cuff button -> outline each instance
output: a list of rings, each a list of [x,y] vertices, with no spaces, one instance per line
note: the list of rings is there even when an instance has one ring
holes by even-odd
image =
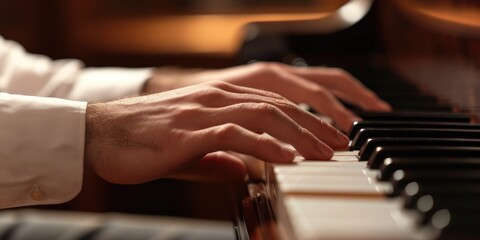
[[[33,188],[33,189],[30,193],[31,200],[32,199],[36,201],[40,201],[44,199],[45,197],[45,193],[38,185],[34,185]]]

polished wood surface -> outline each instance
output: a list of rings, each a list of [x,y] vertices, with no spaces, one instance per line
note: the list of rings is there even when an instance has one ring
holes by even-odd
[[[148,4],[143,8],[139,1],[137,8],[132,7],[116,11],[108,8],[113,7],[97,1],[88,0],[84,1],[69,1],[65,2],[70,27],[67,33],[73,51],[115,52],[149,54],[191,54],[218,55],[226,57],[234,56],[245,38],[243,29],[245,25],[252,22],[265,21],[273,22],[280,21],[319,20],[327,16],[347,2],[346,0],[324,1],[312,1],[308,4],[298,4],[299,8],[293,4],[278,7],[268,8],[260,6],[252,8],[237,8],[228,8],[230,11],[216,12],[200,8],[196,10],[178,12],[162,9],[158,5],[159,11],[148,9]]]
[[[480,5],[474,1],[455,2],[451,1],[440,1],[424,3],[415,0],[397,1],[382,2],[382,7],[386,10],[381,13],[382,20],[383,42],[386,48],[386,55],[392,67],[407,79],[417,84],[442,100],[447,100],[457,107],[459,111],[466,111],[478,116],[480,109]]]

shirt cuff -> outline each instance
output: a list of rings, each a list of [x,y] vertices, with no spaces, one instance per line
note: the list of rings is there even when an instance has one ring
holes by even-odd
[[[111,100],[129,96],[138,95],[141,91],[145,83],[152,75],[153,68],[141,68],[137,69],[119,68],[87,68],[82,71],[79,76],[76,83],[71,92],[68,98],[74,100],[89,101],[100,101]]]
[[[63,203],[72,199],[80,192],[82,185],[84,165],[85,120],[86,102],[78,102],[52,98],[33,97],[0,93],[0,145],[0,208],[19,207],[19,206]]]

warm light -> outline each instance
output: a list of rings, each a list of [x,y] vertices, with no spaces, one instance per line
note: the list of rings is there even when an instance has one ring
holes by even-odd
[[[93,49],[94,51],[111,52],[157,54],[207,54],[231,57],[238,51],[242,43],[250,38],[254,38],[261,31],[267,31],[254,26],[272,26],[271,22],[280,24],[273,28],[290,30],[305,29],[309,31],[316,31],[317,23],[337,15],[337,10],[354,2],[365,0],[330,0],[328,1],[316,1],[307,7],[301,6],[285,9],[276,13],[271,11],[233,14],[185,14],[149,15],[142,17],[119,17],[113,16],[100,18],[93,13],[93,17],[86,17],[91,9],[87,11],[83,17],[72,17],[71,23],[76,23],[75,27],[70,28],[69,35],[77,49]],[[71,9],[82,9],[75,5],[76,1],[68,1],[73,4]],[[346,16],[353,16],[351,12],[347,10]],[[331,28],[336,29],[338,24],[334,23]],[[349,8],[356,9],[355,4]],[[251,23],[259,23],[255,25]]]
[[[352,1],[347,4],[341,8],[339,10],[339,16],[345,21],[351,24],[355,23],[361,19],[365,14],[365,5],[370,5],[372,1],[368,0],[355,0],[357,1]]]
[[[287,21],[321,19],[329,14],[325,13],[309,13],[307,14],[265,14],[235,15],[207,15],[173,16],[161,17],[146,19],[120,21],[100,23],[90,26],[82,31],[78,31],[78,37],[83,44],[90,42],[94,44],[91,46],[100,49],[104,49],[127,51],[131,49],[136,52],[155,53],[190,53],[231,55],[235,53],[246,36],[243,35],[245,25],[252,22],[275,21]],[[107,46],[102,45],[100,41],[92,41],[91,38],[99,39],[114,39],[118,40],[106,42]],[[93,32],[102,32],[101,36]]]

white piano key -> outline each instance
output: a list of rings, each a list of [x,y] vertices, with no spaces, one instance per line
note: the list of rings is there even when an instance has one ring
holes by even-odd
[[[373,171],[359,167],[358,168],[352,167],[346,167],[322,166],[315,167],[311,166],[303,166],[295,165],[293,166],[274,166],[274,172],[278,175],[323,175],[346,176],[370,176],[374,177],[377,175],[377,171]]]
[[[364,161],[360,162],[348,162],[328,161],[315,161],[305,160],[303,161],[294,163],[286,164],[273,164],[271,165],[275,167],[280,166],[290,166],[294,167],[298,166],[317,167],[324,167],[329,166],[327,167],[344,168],[358,168],[367,169],[367,162]]]
[[[334,152],[334,156],[357,156],[359,152],[358,150],[353,150],[355,151],[336,151]]]
[[[377,182],[376,178],[379,171],[367,169],[365,162],[321,162],[305,161],[300,163],[284,165],[274,165],[273,167],[277,182],[280,191],[289,194],[357,194],[382,195],[391,192],[392,188],[388,183]]]
[[[334,155],[332,159],[334,161],[341,161],[354,162],[358,161],[358,156],[357,158],[358,153],[357,149],[356,151],[338,151],[334,152]],[[298,155],[297,155],[294,160],[294,162],[313,161],[329,161],[327,160],[317,160],[313,159],[305,160],[302,156]],[[290,144],[289,146],[293,149],[293,148]]]
[[[404,211],[396,200],[386,198],[385,193],[391,192],[392,188],[390,184],[376,181],[378,170],[370,170],[364,161],[360,162],[357,157],[358,151],[339,151],[334,154],[333,160],[325,161],[306,160],[299,157],[294,164],[272,164],[275,175],[278,193],[284,204],[288,217],[287,221],[291,223],[297,240],[339,240],[354,239],[358,240],[369,239],[375,240],[384,239],[432,239],[414,227],[415,219]],[[344,231],[347,226],[349,231]]]
[[[314,184],[310,184],[298,182],[290,182],[278,183],[278,187],[282,193],[292,195],[338,195],[368,195],[383,196],[387,193],[390,193],[392,190],[392,186],[386,183],[381,183],[369,184],[362,181],[350,179],[338,179],[334,180],[333,177],[330,181]]]
[[[323,240],[321,239],[335,240],[358,239],[356,240],[397,239],[407,240],[410,239],[415,239],[415,233],[412,216],[402,214],[401,207],[397,201],[362,198],[325,197],[297,196],[285,196],[284,200],[289,218],[294,232],[298,240]]]
[[[355,155],[334,155],[332,159],[334,161],[351,162],[357,162],[358,160],[357,156]]]

